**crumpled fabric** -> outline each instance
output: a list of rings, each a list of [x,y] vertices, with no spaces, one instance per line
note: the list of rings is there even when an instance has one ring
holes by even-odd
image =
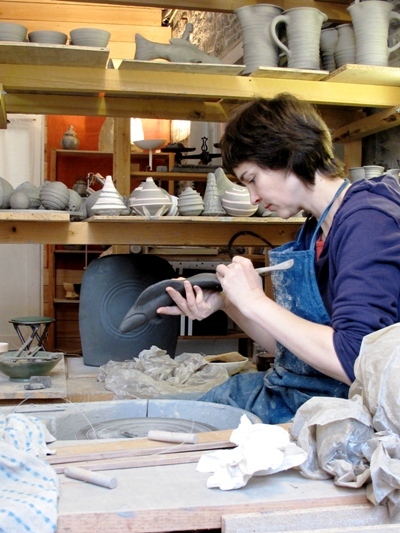
[[[59,487],[58,477],[53,468],[38,456],[54,452],[47,447],[47,443],[55,440],[38,418],[20,414],[12,414],[5,416],[0,414],[0,533],[50,533],[56,531],[57,527]]]
[[[290,440],[290,433],[280,426],[264,424],[252,424],[246,415],[242,415],[239,426],[231,433],[230,441],[238,446],[232,449],[222,450],[202,455],[195,470],[201,472],[210,472],[214,474],[207,479],[207,488],[219,488],[223,490],[238,489],[246,485],[252,476],[267,476],[299,465],[305,460],[307,455],[303,450]]]
[[[363,340],[355,366],[356,378],[349,391],[349,399],[315,397],[307,401],[297,412],[294,418],[291,433],[297,443],[308,455],[307,459],[300,467],[301,472],[306,478],[321,479],[333,477],[336,485],[356,488],[366,485],[366,493],[369,500],[376,505],[387,505],[390,517],[400,516],[400,322],[368,335]]]
[[[203,393],[227,380],[229,375],[226,369],[221,366],[209,364],[200,353],[184,353],[172,359],[165,350],[153,346],[148,350],[143,350],[137,358],[122,362],[110,361],[99,368],[98,380],[105,383],[105,388],[115,393],[117,399],[142,398],[151,398],[166,395],[174,395],[184,393]]]

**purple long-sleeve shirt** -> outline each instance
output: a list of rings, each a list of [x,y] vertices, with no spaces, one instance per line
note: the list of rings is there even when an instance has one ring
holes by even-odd
[[[348,377],[354,381],[354,362],[358,355],[362,339],[365,335],[400,321],[400,186],[396,179],[388,174],[378,178],[356,181],[348,190],[341,205],[336,213],[330,230],[319,258],[316,262],[317,282],[334,330],[334,346],[340,361]],[[315,219],[310,219],[306,239],[308,243],[315,225]]]

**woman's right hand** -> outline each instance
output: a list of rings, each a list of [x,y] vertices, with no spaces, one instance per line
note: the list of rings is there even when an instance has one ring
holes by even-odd
[[[184,280],[184,284],[186,298],[177,291],[171,287],[167,287],[166,290],[176,305],[174,306],[161,307],[157,309],[157,313],[168,315],[184,315],[191,319],[200,321],[206,318],[215,312],[224,308],[225,302],[223,293],[209,289],[203,290],[196,285],[192,286],[188,280]]]

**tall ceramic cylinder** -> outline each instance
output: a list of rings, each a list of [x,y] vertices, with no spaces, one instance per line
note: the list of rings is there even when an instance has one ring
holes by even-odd
[[[338,39],[335,47],[334,56],[337,69],[338,68],[347,64],[353,64],[356,62],[355,53],[355,36],[353,27],[351,23],[345,23],[337,26],[338,35]]]
[[[381,66],[388,66],[389,55],[400,47],[400,41],[390,48],[388,44],[389,23],[394,20],[400,21],[400,14],[393,12],[394,5],[386,1],[378,0],[359,1],[357,0],[347,8],[351,16],[355,34],[356,50],[356,63],[359,64]]]
[[[322,29],[320,37],[320,46],[321,60],[323,69],[331,72],[336,69],[336,64],[334,56],[334,53],[338,39],[338,32],[335,26],[330,28]]]
[[[282,13],[284,10],[277,6],[268,4],[254,4],[242,6],[234,11],[237,16],[240,24],[243,36],[243,46],[245,69],[242,74],[250,74],[259,67],[277,67],[279,58],[279,51],[277,45],[273,42],[270,31],[271,23],[274,17]]]
[[[323,22],[327,20],[327,15],[315,8],[309,7],[290,8],[280,15],[276,16],[271,23],[271,31],[272,37],[277,46],[283,50],[287,56],[289,68],[310,69],[318,70],[320,67],[320,36]],[[284,23],[286,27],[287,45],[280,40],[278,33],[278,26]]]

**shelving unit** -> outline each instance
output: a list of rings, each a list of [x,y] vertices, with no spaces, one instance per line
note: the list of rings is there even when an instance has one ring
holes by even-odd
[[[149,62],[129,61],[129,67],[109,68],[58,65],[51,61],[47,64],[30,64],[19,56],[18,64],[11,62],[4,51],[0,77],[0,126],[6,127],[7,113],[24,113],[114,116],[116,127],[114,153],[87,153],[57,150],[54,158],[67,161],[70,169],[72,159],[87,159],[93,172],[93,164],[105,157],[109,163],[117,158],[119,175],[112,177],[125,181],[124,190],[131,190],[131,180],[142,181],[148,174],[142,170],[131,172],[131,160],[127,153],[124,134],[130,117],[175,119],[220,122],[226,121],[231,111],[238,105],[258,95],[270,98],[281,92],[291,92],[319,106],[324,117],[332,129],[334,139],[345,146],[345,160],[348,166],[359,166],[361,162],[361,138],[399,124],[398,105],[400,101],[400,68],[347,65],[332,73],[320,71],[313,73],[284,68],[262,68],[248,76],[242,76],[239,68],[208,68],[188,71],[185,66],[175,65],[172,72],[171,67]],[[97,217],[81,222],[53,221],[51,226],[45,218],[20,219],[14,218],[0,219],[0,243],[23,243],[30,242],[54,245],[70,244],[75,245],[205,246],[225,246],[234,234],[243,230],[256,233],[276,245],[282,244],[293,238],[303,220],[299,219],[284,221],[280,219],[213,217],[163,217],[159,219],[146,219],[142,217]],[[157,178],[170,181],[189,179],[185,173],[160,173]],[[250,234],[238,238],[237,245],[257,246],[261,243]],[[190,175],[191,180],[201,181],[207,179],[205,174]],[[375,114],[365,117],[365,108],[374,108]],[[59,174],[55,164],[52,176]]]

